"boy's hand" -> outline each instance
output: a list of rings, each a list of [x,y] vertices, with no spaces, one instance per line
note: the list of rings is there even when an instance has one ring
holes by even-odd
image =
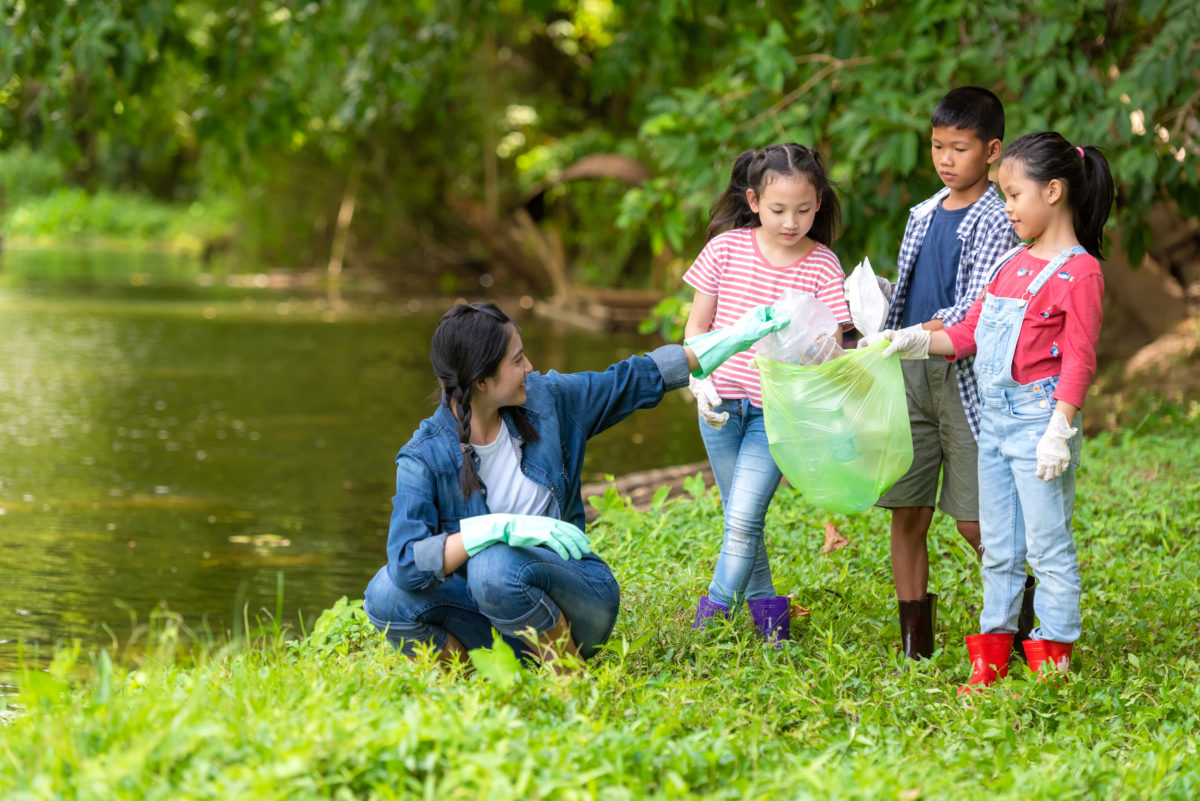
[[[882,354],[885,358],[897,354],[903,359],[912,360],[927,359],[930,341],[930,332],[918,324],[904,329],[896,330],[889,329],[863,338],[860,342],[859,347],[868,347],[884,340],[891,342]]]
[[[1047,429],[1036,447],[1037,465],[1036,476],[1047,482],[1059,477],[1069,468],[1071,456],[1068,441],[1079,431],[1069,425],[1063,412],[1056,410],[1052,415]]]

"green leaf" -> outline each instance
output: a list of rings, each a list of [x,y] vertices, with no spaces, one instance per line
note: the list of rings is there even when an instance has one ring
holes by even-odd
[[[520,663],[510,646],[504,641],[499,633],[493,630],[493,647],[489,649],[480,648],[468,652],[469,657],[479,675],[503,688],[507,689],[520,679],[522,670]]]

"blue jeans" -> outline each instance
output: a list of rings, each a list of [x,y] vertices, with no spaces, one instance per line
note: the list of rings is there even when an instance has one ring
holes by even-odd
[[[770,453],[761,408],[753,407],[748,399],[725,400],[715,411],[729,411],[729,419],[719,431],[700,420],[700,429],[724,507],[724,532],[722,545],[708,593],[711,600],[733,609],[744,600],[776,597],[764,539],[765,515],[782,476]]]
[[[984,601],[980,622],[982,633],[1015,632],[1025,581],[1024,565],[1027,560],[1038,582],[1034,602],[1039,625],[1030,637],[1068,643],[1076,642],[1081,632],[1080,598],[1081,582],[1071,525],[1075,491],[1075,475],[1080,455],[1081,433],[1070,439],[1071,465],[1063,475],[1049,482],[1036,478],[1036,446],[1047,428],[1055,406],[1053,396],[1057,376],[1025,385],[984,390],[978,465]],[[1082,421],[1077,416],[1075,424],[1082,431]]]
[[[498,542],[470,558],[466,566],[424,591],[412,592],[395,587],[383,567],[370,582],[365,592],[364,609],[373,624],[403,653],[412,654],[417,643],[431,643],[437,651],[444,648],[450,633],[468,650],[493,646],[493,627],[518,654],[523,653],[518,639],[531,627],[540,634],[552,629],[561,614],[565,618],[581,655],[588,659],[610,636],[619,609],[619,588],[607,564],[593,553],[578,559],[564,560],[551,550],[543,547],[514,547]]]

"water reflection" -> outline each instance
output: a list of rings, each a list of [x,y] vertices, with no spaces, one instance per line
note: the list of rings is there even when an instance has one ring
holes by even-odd
[[[0,670],[12,668],[21,639],[27,658],[48,659],[54,641],[77,636],[92,644],[126,640],[161,602],[197,629],[230,630],[245,603],[275,613],[278,576],[284,577],[284,622],[308,621],[343,594],[355,598],[383,558],[396,451],[433,405],[434,383],[427,355],[428,339],[440,310],[379,296],[346,296],[336,311],[324,294],[196,282],[196,267],[168,266],[154,274],[90,265],[74,273],[55,261],[53,282],[37,278],[40,255],[5,254],[0,295],[0,560]],[[704,458],[691,405],[679,395],[592,440],[584,480]],[[613,360],[656,344],[636,335],[601,337],[555,326],[527,315],[519,320],[536,369],[601,369]]]

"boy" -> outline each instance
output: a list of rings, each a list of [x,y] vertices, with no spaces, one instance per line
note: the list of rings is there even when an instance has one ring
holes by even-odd
[[[1003,104],[991,91],[977,87],[959,87],[949,92],[935,107],[932,117],[931,153],[933,164],[946,187],[911,210],[898,258],[899,274],[885,328],[897,329],[918,323],[933,331],[959,322],[993,275],[997,260],[1018,241],[1004,211],[1004,203],[989,179],[989,168],[1001,155],[1004,126]],[[938,356],[925,361],[902,361],[914,450],[913,466],[877,503],[892,510],[891,555],[899,609],[902,648],[907,658],[928,658],[932,653],[936,594],[928,593],[928,552],[926,538],[937,499],[941,510],[956,520],[958,530],[979,557],[977,454],[980,415],[978,390],[971,358],[952,363]],[[939,473],[943,473],[940,500],[938,496]]]

